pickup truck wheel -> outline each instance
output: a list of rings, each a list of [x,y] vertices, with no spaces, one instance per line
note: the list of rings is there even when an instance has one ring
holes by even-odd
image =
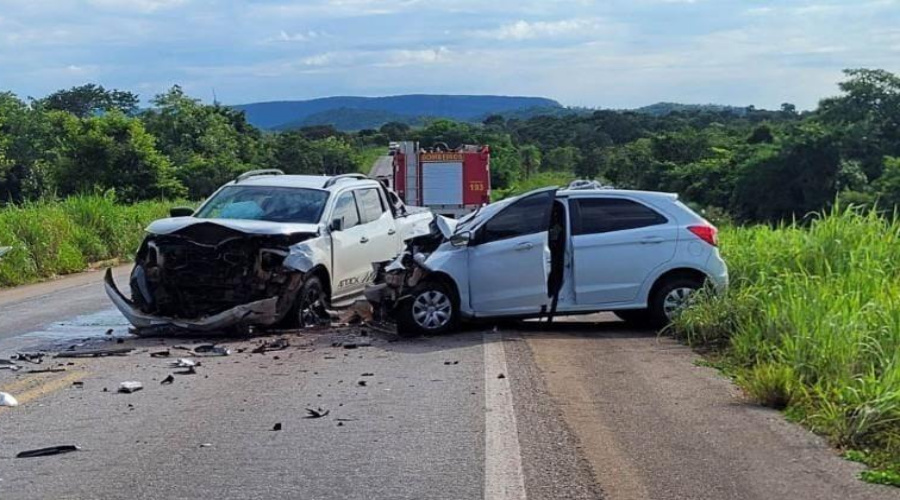
[[[454,296],[447,286],[440,282],[432,281],[421,283],[415,287],[409,297],[400,305],[397,317],[398,335],[405,337],[411,337],[421,335],[438,335],[446,333],[454,329],[458,323],[459,313]]]
[[[321,324],[324,318],[328,317],[326,305],[327,299],[322,283],[317,276],[309,276],[305,281],[298,293],[295,316],[298,326],[302,328],[308,326],[312,326]]]

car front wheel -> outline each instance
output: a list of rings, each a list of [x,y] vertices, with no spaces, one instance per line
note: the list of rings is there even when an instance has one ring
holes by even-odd
[[[458,323],[459,313],[453,293],[445,284],[434,281],[427,281],[416,286],[410,295],[400,306],[397,317],[398,334],[403,337],[410,337],[422,335],[438,335],[446,333],[454,329]]]

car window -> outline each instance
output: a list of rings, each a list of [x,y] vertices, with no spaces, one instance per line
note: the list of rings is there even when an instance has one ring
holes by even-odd
[[[345,192],[337,199],[333,215],[333,219],[343,219],[343,225],[342,229],[346,230],[360,224],[360,219],[355,198],[352,192]]]
[[[359,209],[362,223],[368,223],[379,219],[384,212],[384,207],[377,190],[373,188],[361,189],[354,191]]]
[[[572,201],[573,217],[572,235],[594,234],[640,228],[663,224],[668,221],[665,217],[647,206],[631,200],[612,198],[591,198],[589,199],[576,199]]]
[[[550,208],[555,195],[553,191],[549,191],[530,196],[517,201],[504,209],[484,224],[482,239],[482,243],[501,240],[525,235],[538,233],[549,229]]]
[[[233,219],[260,220],[287,223],[317,223],[322,215],[328,196],[328,191],[309,189],[261,186],[246,186],[234,185],[225,187],[219,191],[199,209],[195,217],[206,219]]]

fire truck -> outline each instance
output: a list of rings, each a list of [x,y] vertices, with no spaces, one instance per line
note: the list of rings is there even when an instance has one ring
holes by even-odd
[[[393,158],[393,177],[389,183],[407,205],[428,207],[435,213],[455,218],[460,217],[490,202],[490,148],[486,146],[464,145],[451,150],[444,144],[437,144],[430,148],[420,148],[418,142],[406,141],[391,144],[391,154]]]

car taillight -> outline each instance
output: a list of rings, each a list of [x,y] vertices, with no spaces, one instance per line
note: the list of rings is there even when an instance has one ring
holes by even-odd
[[[696,236],[709,244],[713,246],[718,246],[718,229],[711,225],[697,225],[695,226],[689,226],[687,229]]]

